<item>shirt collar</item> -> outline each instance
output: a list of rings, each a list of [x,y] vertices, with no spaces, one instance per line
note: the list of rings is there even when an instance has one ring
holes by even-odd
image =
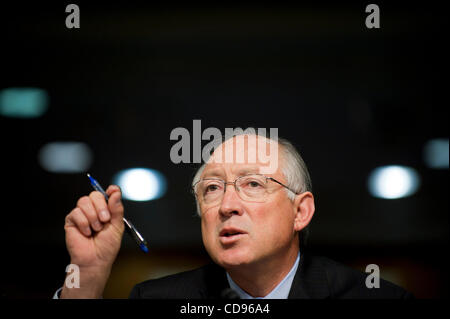
[[[238,294],[241,299],[287,299],[292,285],[292,283],[298,267],[300,258],[300,251],[297,256],[296,260],[293,266],[289,272],[279,284],[268,294],[264,297],[253,297],[240,288],[232,279],[228,272],[226,274],[228,282],[231,288]]]

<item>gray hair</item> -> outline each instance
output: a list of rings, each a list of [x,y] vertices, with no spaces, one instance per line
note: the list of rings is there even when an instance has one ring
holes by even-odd
[[[281,147],[284,157],[284,162],[282,168],[282,172],[287,181],[287,186],[298,193],[309,191],[312,191],[312,185],[309,173],[305,163],[301,156],[292,143],[285,139],[279,138],[275,140],[268,138],[269,140],[276,141]],[[194,176],[192,183],[193,187],[199,180],[207,163],[203,163]],[[287,189],[286,189],[288,196],[293,201],[296,195]],[[200,216],[199,208],[197,204],[197,211]],[[229,138],[232,138],[239,135],[235,135]],[[258,136],[264,136],[262,135],[254,134]],[[242,135],[248,135],[247,133]]]
[[[261,136],[278,143],[283,153],[284,162],[283,162],[281,170],[287,181],[286,185],[297,193],[300,193],[308,191],[312,192],[312,182],[306,165],[300,154],[290,141],[279,137],[277,140],[255,133],[250,133],[253,135]],[[203,163],[195,174],[192,183],[193,187],[199,180],[207,163]],[[306,238],[309,232],[308,227],[305,227],[300,233],[300,245],[306,245]],[[292,202],[295,198],[296,194],[285,188],[288,197]],[[221,143],[223,143],[229,139],[241,135],[250,135],[247,133],[233,135],[227,138]],[[196,196],[197,215],[201,216],[199,204]]]

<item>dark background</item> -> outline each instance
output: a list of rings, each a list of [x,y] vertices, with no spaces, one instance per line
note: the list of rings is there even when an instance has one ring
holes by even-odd
[[[406,288],[420,298],[448,297],[448,170],[433,170],[426,167],[422,156],[423,146],[431,138],[448,137],[443,67],[444,20],[437,5],[402,2],[396,5],[380,2],[381,29],[365,28],[365,2],[292,4],[261,4],[219,5],[167,3],[163,4],[97,3],[77,1],[81,12],[81,29],[67,29],[65,8],[70,2],[57,4],[25,3],[1,7],[2,56],[0,89],[11,87],[38,87],[47,90],[50,98],[49,108],[43,117],[35,119],[0,118],[2,179],[1,275],[0,294],[7,298],[50,298],[63,283],[69,258],[64,243],[64,218],[75,205],[78,198],[90,192],[91,188],[84,174],[53,174],[42,170],[37,159],[38,150],[48,142],[72,140],[88,143],[94,153],[94,161],[89,171],[106,187],[118,170],[139,166],[160,170],[168,179],[168,191],[163,198],[148,202],[125,202],[126,214],[150,242],[150,255],[143,255],[126,235],[105,294],[109,298],[127,297],[132,286],[140,281],[192,268],[209,261],[201,242],[199,219],[189,187],[196,165],[171,163],[169,153],[174,142],[168,138],[175,127],[185,127],[192,133],[192,120],[201,119],[202,127],[233,128],[237,127],[278,128],[279,136],[289,139],[297,146],[310,170],[316,202],[316,214],[312,222],[309,249],[364,271],[366,265],[374,263],[380,266],[381,276]],[[397,164],[414,167],[422,177],[422,187],[412,196],[394,201],[370,197],[366,186],[368,174],[375,166]]]

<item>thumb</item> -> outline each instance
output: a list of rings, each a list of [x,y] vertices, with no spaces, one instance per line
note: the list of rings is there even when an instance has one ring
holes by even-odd
[[[108,207],[111,214],[111,223],[118,225],[118,224],[123,222],[124,211],[124,207],[122,203],[122,196],[120,188],[116,185],[110,185],[106,191],[107,194],[109,198],[108,203]]]

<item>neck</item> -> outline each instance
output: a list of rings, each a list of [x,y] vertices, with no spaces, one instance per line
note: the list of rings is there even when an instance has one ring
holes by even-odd
[[[236,267],[237,268],[227,269],[227,272],[236,284],[250,295],[254,297],[263,297],[269,294],[287,275],[294,265],[299,251],[298,247],[296,249],[283,256],[273,256],[254,264]]]

